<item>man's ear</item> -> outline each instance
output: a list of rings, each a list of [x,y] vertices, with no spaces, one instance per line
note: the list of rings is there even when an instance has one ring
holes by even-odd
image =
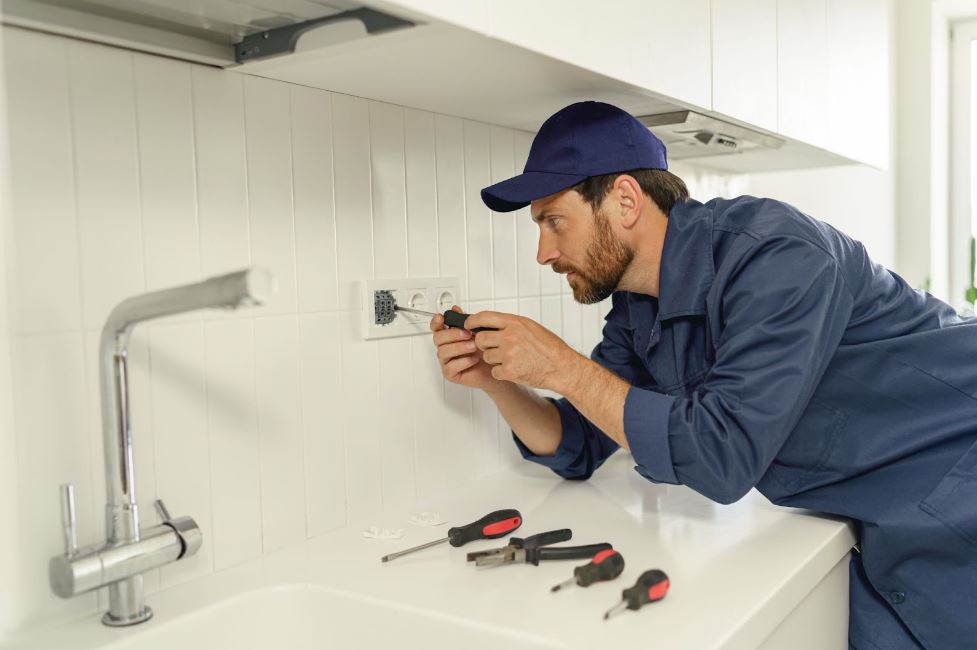
[[[641,213],[643,194],[639,184],[634,177],[623,173],[615,179],[612,189],[612,195],[616,196],[619,204],[621,225],[626,229],[633,229],[639,218]]]

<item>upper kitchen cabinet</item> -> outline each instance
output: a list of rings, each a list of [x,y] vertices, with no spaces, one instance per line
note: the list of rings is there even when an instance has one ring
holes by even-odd
[[[778,130],[777,17],[777,0],[712,0],[712,65],[713,111],[774,132]]]
[[[490,0],[489,5],[488,36],[654,92],[693,106],[708,109],[712,106],[709,22],[710,0],[619,0],[611,4],[592,4],[572,5],[560,0]]]
[[[828,111],[827,0],[777,0],[777,92],[778,132],[789,137],[824,148],[828,145]]]
[[[886,169],[889,164],[890,93],[889,0],[827,0],[827,115],[828,127],[826,148],[848,158]]]

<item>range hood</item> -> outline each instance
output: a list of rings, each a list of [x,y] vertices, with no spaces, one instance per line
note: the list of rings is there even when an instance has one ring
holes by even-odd
[[[685,159],[712,156],[748,153],[754,151],[778,149],[786,143],[783,139],[690,110],[682,110],[648,115],[638,116],[639,120],[653,132],[665,144],[669,159]]]

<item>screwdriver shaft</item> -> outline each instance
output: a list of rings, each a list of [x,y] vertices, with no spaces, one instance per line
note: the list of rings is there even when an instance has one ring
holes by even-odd
[[[382,562],[387,562],[407,554],[417,551],[432,547],[439,544],[447,542],[449,538],[445,537],[431,542],[393,553],[387,555],[382,557]]]
[[[606,612],[604,616],[604,620],[608,619],[619,611],[627,607],[627,601],[622,601],[616,605]]]
[[[551,588],[551,592],[555,592],[561,589],[572,585],[576,583],[576,578],[571,578],[567,580],[558,584]]]
[[[395,311],[403,311],[411,313],[433,317],[438,315],[434,313],[416,309],[404,307],[395,304]]]

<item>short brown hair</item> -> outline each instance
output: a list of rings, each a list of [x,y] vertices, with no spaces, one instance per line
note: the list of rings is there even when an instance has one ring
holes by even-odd
[[[687,187],[682,179],[666,170],[654,169],[639,169],[631,171],[620,172],[590,177],[573,187],[592,208],[596,213],[617,177],[624,174],[634,177],[644,193],[650,197],[662,212],[667,216],[676,203],[684,201],[690,197]]]

